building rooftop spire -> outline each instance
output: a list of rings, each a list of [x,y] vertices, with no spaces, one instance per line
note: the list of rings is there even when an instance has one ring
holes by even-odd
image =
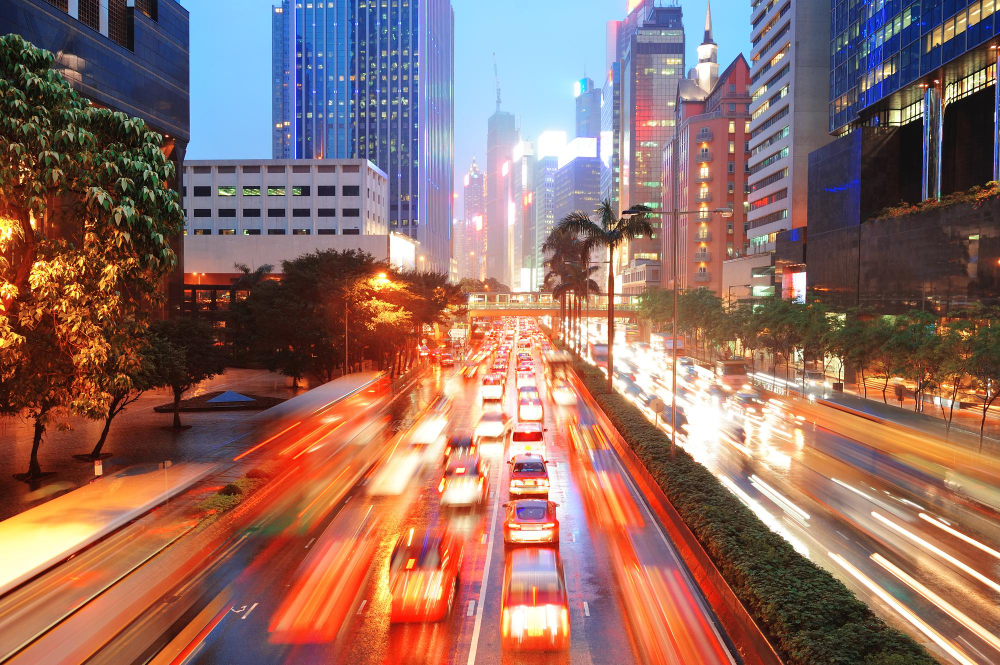
[[[706,13],[703,43],[709,44],[710,43],[714,43],[712,35],[712,26],[711,15],[710,0],[708,0],[706,8]]]

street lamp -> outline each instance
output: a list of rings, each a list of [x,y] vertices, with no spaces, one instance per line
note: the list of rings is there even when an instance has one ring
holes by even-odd
[[[675,209],[671,211],[672,225],[672,276],[673,280],[672,291],[673,296],[672,309],[672,340],[671,347],[672,353],[671,412],[671,445],[670,452],[672,460],[675,454],[677,422],[676,413],[677,369],[677,331],[679,283],[678,272],[678,215],[685,214],[715,213],[725,218],[731,218],[733,214],[733,208],[719,208],[712,210],[679,210]]]

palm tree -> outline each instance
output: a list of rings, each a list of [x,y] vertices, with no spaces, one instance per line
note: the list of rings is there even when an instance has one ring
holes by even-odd
[[[580,242],[574,233],[563,231],[557,228],[552,231],[542,245],[542,254],[551,254],[543,263],[548,269],[544,277],[543,288],[553,289],[553,296],[560,301],[560,329],[565,329],[566,309],[566,296],[570,290],[564,288],[557,294],[553,283],[557,278],[561,284],[564,280],[568,263],[580,254]]]
[[[574,305],[573,310],[570,314],[571,320],[575,322],[572,334],[575,340],[578,352],[582,353],[583,342],[582,337],[582,308],[584,300],[589,294],[600,294],[600,286],[590,277],[600,269],[596,266],[590,266],[589,261],[569,262],[563,284],[574,294]],[[583,250],[581,258],[589,258],[589,251]]]
[[[653,232],[653,228],[647,217],[651,209],[645,206],[636,206],[626,211],[620,218],[616,213],[609,199],[604,199],[597,211],[599,219],[596,223],[586,214],[578,211],[570,214],[563,218],[557,228],[582,237],[590,248],[598,247],[607,248],[612,261],[616,249],[624,242],[643,236],[650,236]],[[613,356],[614,334],[614,272],[612,263],[609,264],[607,293],[608,301],[608,388],[611,392],[614,371]]]
[[[234,268],[242,274],[238,277],[231,280],[236,289],[245,289],[250,290],[262,283],[272,272],[274,265],[265,263],[255,269],[251,269],[247,264],[241,263],[235,263]]]

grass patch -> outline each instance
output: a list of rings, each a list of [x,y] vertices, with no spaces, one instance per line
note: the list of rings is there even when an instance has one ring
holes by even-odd
[[[760,519],[720,483],[712,473],[679,448],[673,461],[669,456],[669,437],[646,419],[639,409],[616,393],[607,392],[607,377],[598,369],[578,360],[573,366],[591,394],[660,487],[717,566],[727,582],[788,665],[934,665],[935,661],[915,640],[888,625],[831,574],[796,552],[783,538],[769,529]]]

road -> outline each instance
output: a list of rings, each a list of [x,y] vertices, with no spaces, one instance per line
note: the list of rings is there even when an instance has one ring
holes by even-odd
[[[738,663],[723,631],[663,529],[611,450],[583,451],[572,442],[572,427],[597,425],[584,406],[556,407],[544,386],[537,346],[534,352],[544,410],[545,444],[552,489],[549,498],[557,503],[562,536],[558,548],[567,590],[571,638],[568,650],[552,652],[513,652],[501,648],[501,603],[508,552],[502,537],[509,473],[503,445],[482,446],[483,460],[489,463],[489,497],[478,511],[441,511],[437,486],[442,474],[442,449],[410,446],[409,437],[443,399],[449,401],[448,431],[471,431],[485,409],[479,394],[479,378],[465,379],[453,368],[434,368],[392,410],[350,433],[323,430],[285,448],[298,465],[263,508],[181,585],[149,605],[148,611],[103,646],[91,663],[291,663],[314,662],[387,663],[594,663],[665,662]],[[465,544],[452,612],[439,622],[390,624],[389,558],[397,538],[412,528],[447,525]],[[617,483],[618,503],[632,506],[628,524],[597,516],[606,499],[591,482],[597,468]],[[398,483],[395,494],[384,494],[396,463],[419,448],[422,462],[411,479]],[[502,406],[508,414],[518,414],[513,368]]]
[[[1000,662],[1000,507],[993,470],[979,468],[960,472],[927,461],[918,435],[911,446],[905,436],[850,416],[822,416],[822,409],[801,401],[766,396],[749,420],[726,408],[725,395],[712,397],[703,381],[679,373],[678,397],[690,422],[680,444],[801,553],[833,573],[893,625],[912,635],[943,662],[987,664]],[[665,355],[646,355],[622,344],[615,349],[618,372],[634,375],[634,383],[647,395],[656,395],[670,403],[669,372]],[[732,434],[735,425],[746,425],[747,439]],[[629,380],[616,383],[624,393]]]

